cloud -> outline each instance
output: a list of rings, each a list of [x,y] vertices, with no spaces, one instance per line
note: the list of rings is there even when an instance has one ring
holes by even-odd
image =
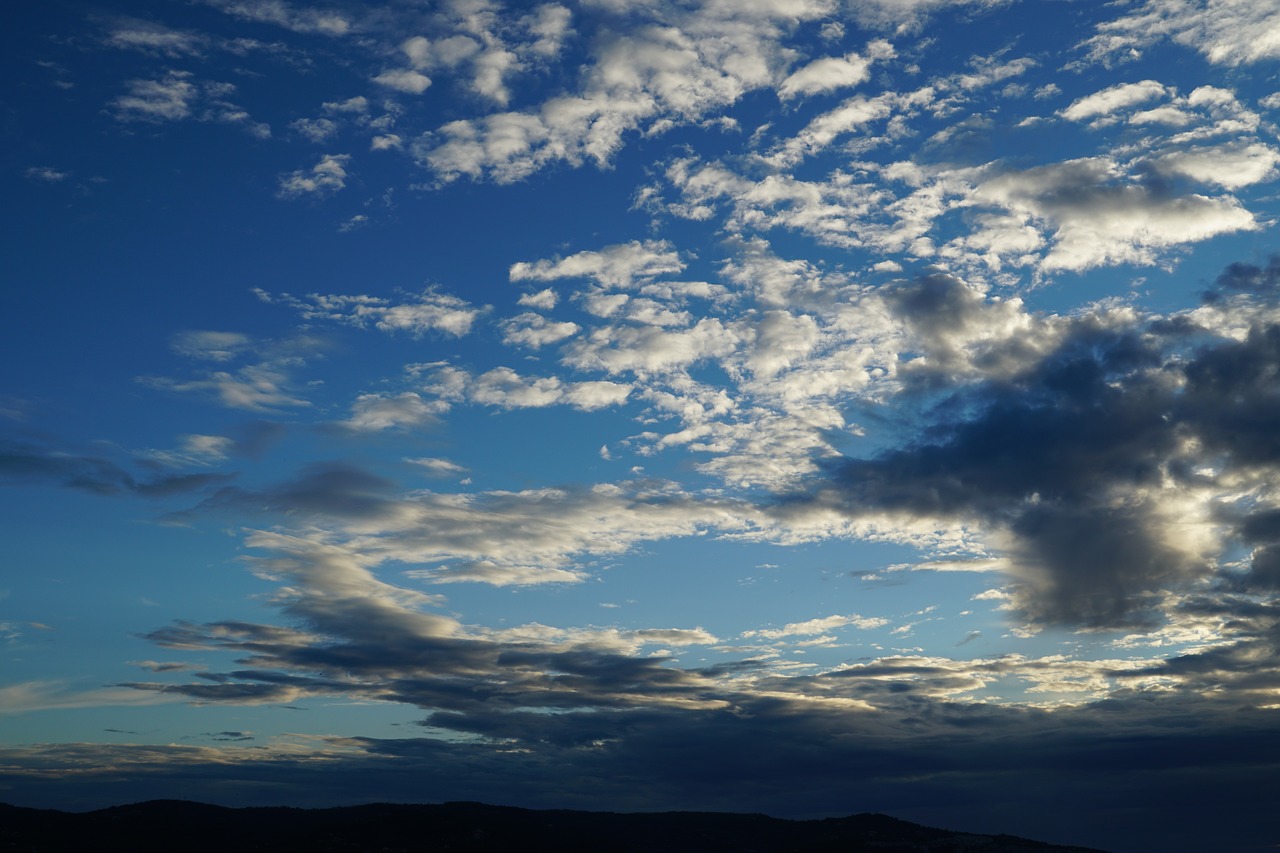
[[[247,111],[228,99],[237,90],[233,84],[198,80],[189,71],[168,70],[161,79],[135,79],[127,82],[127,93],[116,98],[109,105],[118,121],[158,123],[191,119],[201,122],[214,122],[238,126],[251,135],[260,139],[270,138],[272,132],[267,124],[255,121]]]
[[[419,426],[436,421],[439,410],[423,400],[416,393],[407,392],[394,396],[376,394],[361,394],[351,406],[351,416],[341,424],[351,429],[362,431],[376,431]]]
[[[423,93],[432,83],[431,79],[420,73],[411,69],[401,69],[385,71],[373,78],[373,82],[385,87],[404,93],[417,95]]]
[[[1097,34],[1079,45],[1086,48],[1091,59],[1107,62],[1133,56],[1138,52],[1167,38],[1198,51],[1211,63],[1233,67],[1266,61],[1280,56],[1280,13],[1268,6],[1235,0],[1147,0],[1134,9],[1114,19],[1097,24]]]
[[[122,686],[103,687],[79,691],[64,681],[44,680],[20,682],[0,687],[0,714],[18,714],[66,709],[121,707],[161,704],[174,701],[158,695],[150,695]]]
[[[1216,146],[1201,146],[1163,154],[1153,159],[1152,164],[1161,173],[1186,177],[1204,184],[1213,184],[1231,191],[1265,181],[1274,175],[1280,155],[1275,149],[1260,143],[1234,142]]]
[[[172,29],[152,22],[129,19],[116,22],[104,39],[105,44],[114,48],[134,50],[157,54],[172,58],[200,55],[208,40],[201,34]]]
[[[808,636],[817,635],[849,626],[864,630],[882,627],[888,624],[888,620],[880,617],[865,617],[855,614],[844,616],[836,615],[808,620],[803,622],[789,623],[778,629],[761,629],[744,632],[742,636],[746,638],[756,637],[773,640],[796,636]]]
[[[144,497],[160,499],[182,494],[203,491],[230,482],[236,475],[219,473],[183,474],[163,474],[148,480],[140,480],[117,462],[103,456],[82,455],[38,444],[13,441],[0,441],[0,481],[13,485],[51,480],[66,487],[101,495],[132,494]]]
[[[336,122],[325,118],[317,119],[298,119],[291,123],[290,127],[298,133],[314,143],[323,143],[333,136],[337,131],[338,126]]]
[[[350,155],[323,155],[317,163],[309,170],[298,170],[279,179],[278,196],[285,199],[309,196],[321,198],[331,195],[345,188],[347,176],[346,165],[350,159]]]
[[[259,298],[268,303],[275,302],[291,306],[306,320],[323,319],[361,327],[371,324],[378,330],[392,333],[404,331],[415,337],[434,332],[460,337],[469,333],[476,319],[487,308],[478,308],[457,297],[429,288],[403,302],[394,302],[387,298],[368,295],[310,294],[304,297],[296,297],[288,293],[272,294],[260,289],[254,289]]]
[[[916,739],[876,717],[798,707],[777,699],[732,712],[604,712],[582,719],[556,714],[531,714],[505,720],[499,715],[439,715],[433,721],[468,727],[482,736],[468,739],[266,738],[252,746],[76,744],[59,750],[47,745],[8,746],[3,753],[5,782],[20,794],[16,804],[87,808],[175,796],[194,801],[243,806],[260,804],[262,787],[279,792],[284,804],[314,808],[342,804],[344,786],[357,787],[369,801],[397,801],[410,784],[416,801],[498,801],[531,808],[585,808],[597,802],[614,811],[716,811],[773,813],[796,817],[848,813],[852,802],[869,811],[904,815],[932,826],[1008,828],[1008,832],[1085,844],[1186,851],[1211,848],[1222,841],[1221,826],[1206,827],[1201,817],[1206,809],[1239,830],[1243,845],[1264,846],[1271,837],[1269,822],[1252,806],[1251,795],[1276,769],[1268,757],[1276,738],[1259,713],[1243,714],[1234,725],[1217,720],[1206,730],[1194,731],[1171,714],[1163,730],[1122,716],[1106,731],[1097,730],[1078,714],[1059,717],[1009,709],[984,714],[951,712],[931,730],[939,737]],[[1036,804],[1044,798],[1075,801],[1083,812],[1111,816],[1125,803],[1118,833],[1056,810],[1038,822]],[[522,724],[528,739],[518,762],[501,747],[501,739]],[[1082,723],[1088,736],[1074,735],[1065,723]]]
[[[70,173],[58,170],[51,167],[30,167],[25,170],[23,174],[30,179],[50,183],[58,183],[70,177]]]
[[[368,112],[369,102],[365,96],[354,96],[342,101],[324,102],[321,107],[326,113],[331,114],[363,115]]]
[[[1173,196],[1125,179],[1115,162],[1103,157],[1094,157],[998,175],[982,182],[974,193],[979,200],[1000,205],[1014,213],[1046,220],[1055,226],[1054,243],[1040,264],[1044,270],[1081,270],[1118,263],[1151,264],[1156,262],[1158,249],[1204,240],[1220,234],[1257,229],[1255,218],[1233,196],[1213,197],[1196,194]]]
[[[797,2],[778,9],[768,4],[710,4],[693,9],[641,6],[628,8],[626,26],[599,25],[589,59],[574,87],[529,109],[453,121],[420,138],[413,147],[414,156],[446,183],[464,176],[476,179],[488,177],[502,184],[519,180],[552,163],[565,162],[575,166],[589,160],[603,167],[623,147],[625,136],[662,126],[698,122],[709,112],[730,105],[750,91],[776,84],[792,58],[780,42],[784,33],[798,22],[816,18],[828,12],[824,2]],[[476,89],[505,104],[507,91],[499,83],[505,70],[518,63],[505,52],[489,51],[491,83],[481,73],[476,75]],[[624,10],[601,3],[596,10],[613,16]],[[423,63],[430,54],[426,45],[420,47]]]
[[[1237,302],[1210,301],[1211,308],[1174,320],[1097,310],[1060,322],[1048,348],[1025,348],[987,380],[952,393],[954,397],[920,436],[876,457],[829,464],[830,488],[817,490],[811,499],[817,507],[838,507],[852,515],[886,513],[944,524],[979,526],[988,544],[1008,558],[1016,608],[1032,620],[1090,628],[1160,624],[1170,597],[1213,575],[1216,560],[1246,528],[1222,523],[1235,512],[1257,519],[1255,506],[1228,511],[1251,487],[1269,477],[1280,459],[1256,430],[1272,416],[1277,398],[1261,384],[1278,359],[1276,320],[1250,319],[1260,309]],[[934,280],[926,289],[907,288],[898,309],[918,324],[936,312],[953,313],[937,295],[962,292],[960,283]],[[1233,268],[1225,278],[1224,287],[1264,276],[1257,268]],[[1220,310],[1244,320],[1243,330],[1211,332],[1224,322]]]
[[[1166,97],[1172,92],[1169,88],[1153,80],[1145,80],[1137,83],[1119,84],[1082,98],[1076,100],[1061,112],[1062,117],[1072,121],[1083,121],[1109,117],[1119,111],[1154,99]]]
[[[452,579],[456,567],[464,579],[502,578],[504,583],[515,583],[514,576],[525,572],[529,583],[567,579],[566,571],[584,578],[574,560],[625,553],[639,542],[696,535],[704,531],[737,532],[769,524],[767,518],[741,502],[679,491],[664,483],[641,482],[556,489],[450,494],[427,492],[398,493],[392,481],[349,464],[336,462],[305,468],[298,477],[266,488],[222,487],[177,520],[189,520],[203,514],[249,513],[286,519],[299,530],[281,539],[266,533],[251,536],[253,542],[270,550],[306,551],[352,562],[366,572],[392,561],[439,581]]]
[[[682,370],[704,360],[726,356],[736,348],[739,342],[737,334],[717,318],[704,318],[688,329],[666,330],[656,326],[633,327],[627,326],[612,326],[600,327],[566,345],[563,360],[567,365],[582,370],[602,370],[609,374],[629,373],[640,374]]]
[[[174,351],[190,359],[220,363],[243,359],[254,360],[233,370],[208,371],[197,378],[183,380],[165,376],[138,376],[135,381],[153,388],[182,393],[195,393],[213,396],[225,406],[270,413],[285,408],[311,406],[309,402],[293,394],[291,374],[317,351],[318,341],[304,336],[277,341],[257,341],[238,333],[210,331],[194,331],[177,334],[172,343]],[[257,425],[248,429],[249,437],[245,439],[251,446],[262,446],[253,433],[268,435],[276,429],[270,425]]]
[[[425,470],[430,477],[449,477],[467,473],[468,469],[458,464],[445,459],[426,457],[408,458],[406,461]]]
[[[213,331],[188,331],[175,335],[171,345],[175,352],[186,357],[221,362],[230,360],[253,348],[253,340],[248,336],[240,333]]]
[[[500,325],[503,331],[503,342],[509,345],[525,346],[536,348],[561,341],[576,334],[581,328],[578,324],[568,321],[557,322],[549,320],[542,315],[531,312],[525,312],[521,314],[503,321]]]
[[[517,301],[519,305],[546,311],[553,310],[556,306],[558,302],[558,296],[554,290],[547,288],[535,293],[522,294]]]
[[[509,270],[510,281],[552,281],[568,278],[587,278],[605,287],[628,289],[638,280],[649,280],[657,277],[679,273],[685,268],[677,254],[666,241],[633,241],[629,243],[613,245],[597,251],[583,251],[564,258],[514,263]]]
[[[272,24],[302,34],[319,34],[335,37],[345,35],[352,31],[352,22],[338,11],[296,7],[281,0],[204,0],[207,4],[226,14],[252,21]]]
[[[841,57],[827,57],[816,60],[791,73],[778,88],[778,96],[784,100],[844,88],[851,88],[869,79],[871,61],[853,52]]]
[[[474,404],[494,406],[505,409],[540,408],[556,405],[567,405],[587,411],[625,403],[634,388],[629,384],[601,380],[566,382],[554,376],[538,377],[523,376],[510,367],[499,367],[474,375],[458,368],[440,365],[425,376],[424,389],[446,403],[467,402]]]
[[[285,371],[273,365],[265,363],[241,367],[236,372],[218,371],[207,374],[204,378],[183,381],[165,377],[137,377],[140,383],[154,388],[181,393],[199,393],[213,396],[224,406],[258,412],[273,412],[284,408],[307,407],[310,403],[287,390],[288,377]]]
[[[133,80],[128,83],[128,93],[116,98],[112,103],[117,118],[123,121],[139,120],[153,122],[179,120],[189,117],[192,111],[191,103],[197,96],[197,89],[189,72],[169,71],[164,78],[157,80]]]

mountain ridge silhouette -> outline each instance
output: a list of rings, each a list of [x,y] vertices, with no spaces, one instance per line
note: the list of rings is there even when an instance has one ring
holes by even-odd
[[[183,800],[153,800],[78,813],[0,804],[0,851],[54,851],[91,849],[97,851],[267,851],[453,851],[479,853],[516,850],[520,844],[561,851],[615,851],[619,853],[679,853],[683,851],[739,851],[745,853],[812,853],[870,851],[885,853],[1104,853],[1093,848],[1057,845],[1013,836],[956,832],[919,825],[878,813],[809,820],[790,820],[758,814],[683,811],[635,813],[529,809],[472,802],[413,804],[375,803],[328,808],[265,806],[233,808]]]

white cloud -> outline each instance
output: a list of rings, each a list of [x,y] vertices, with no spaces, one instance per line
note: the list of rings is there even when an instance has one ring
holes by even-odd
[[[191,114],[191,103],[199,94],[190,72],[180,71],[169,71],[162,79],[156,80],[137,79],[127,82],[128,92],[116,98],[112,103],[117,118],[123,121],[172,121],[188,118]]]
[[[387,70],[374,77],[373,82],[385,87],[408,94],[421,94],[432,85],[432,79],[412,69]]]
[[[607,247],[598,251],[584,251],[561,259],[518,262],[510,266],[509,275],[510,281],[552,281],[565,278],[588,278],[606,287],[630,288],[637,279],[646,280],[683,271],[684,265],[666,241],[634,241]]]
[[[779,97],[786,100],[842,88],[851,88],[869,79],[871,60],[854,53],[849,53],[842,57],[828,57],[816,60],[790,74],[778,88]]]
[[[918,28],[929,14],[948,7],[957,6],[995,7],[1003,4],[1003,0],[866,0],[850,7],[850,11],[859,22],[869,26],[894,29],[900,32],[908,32]]]
[[[1076,160],[990,178],[976,187],[976,199],[1001,205],[1014,212],[1050,223],[1054,228],[1054,243],[1042,261],[1043,270],[1080,270],[1116,263],[1154,264],[1159,249],[1200,241],[1219,234],[1258,228],[1253,216],[1235,198],[1198,195],[1167,197],[1125,180],[1115,162],[1102,157]]]
[[[343,189],[347,178],[346,165],[351,155],[324,155],[309,171],[299,170],[280,178],[278,195],[283,198],[297,198],[305,196],[325,197]]]
[[[213,331],[188,331],[175,335],[171,344],[175,351],[187,357],[218,361],[227,361],[241,354],[253,346],[253,340],[248,336],[240,333]]]
[[[446,459],[430,457],[406,458],[405,461],[424,469],[430,477],[448,477],[467,474],[468,468]]]
[[[294,308],[306,319],[325,319],[360,326],[371,324],[376,328],[386,332],[405,331],[416,337],[431,332],[441,332],[456,337],[468,334],[477,317],[486,309],[476,307],[457,297],[428,289],[407,301],[396,303],[387,298],[366,295],[310,294],[303,298],[286,293],[273,295],[259,289],[255,291],[264,301],[284,303]]]
[[[704,318],[688,329],[668,330],[653,326],[635,327],[611,326],[598,328],[566,345],[563,362],[578,369],[600,369],[612,374],[625,372],[646,373],[681,370],[703,360],[727,355],[737,347],[739,339],[736,333],[717,318]]]
[[[554,309],[558,302],[558,296],[556,292],[549,287],[540,291],[533,293],[522,294],[517,301],[519,305],[546,311]]]
[[[741,634],[745,638],[759,637],[765,639],[781,639],[786,637],[818,635],[847,626],[852,626],[861,630],[868,630],[882,627],[888,624],[888,620],[880,617],[865,617],[855,614],[848,615],[835,615],[794,623],[789,623],[778,629],[764,629],[748,631]]]
[[[299,119],[292,122],[289,126],[298,133],[314,143],[321,143],[332,137],[336,132],[338,127],[336,122],[326,118],[319,118],[315,119]]]
[[[321,107],[327,114],[343,114],[362,115],[368,112],[368,99],[363,96],[355,96],[343,101],[324,102]]]
[[[569,405],[582,410],[590,411],[622,404],[626,402],[632,391],[632,386],[628,384],[597,380],[572,383],[566,390],[565,398]]]
[[[116,23],[106,37],[105,42],[109,47],[136,50],[163,55],[174,58],[199,54],[206,41],[204,37],[199,34],[171,29],[154,23],[137,20],[124,20]]]
[[[622,554],[639,542],[693,535],[703,530],[737,530],[749,525],[734,502],[698,498],[651,484],[647,486],[603,484],[582,489],[538,489],[514,492],[498,491],[475,495],[426,493],[390,503],[377,518],[353,519],[344,535],[349,550],[374,563],[395,560],[410,564],[440,565],[440,569],[427,569],[438,582],[456,566],[466,580],[511,583],[561,582],[586,577],[571,562],[578,555]]]
[[[567,8],[557,3],[544,3],[522,20],[523,27],[535,38],[529,48],[533,53],[546,58],[554,57],[559,54],[566,39],[571,35],[572,12]]]
[[[1119,84],[1077,100],[1060,112],[1062,117],[1072,121],[1083,121],[1107,117],[1133,106],[1159,98],[1167,97],[1173,93],[1171,89],[1152,79],[1134,83]]]
[[[298,33],[343,36],[352,30],[352,23],[340,12],[306,7],[298,8],[282,0],[205,0],[208,4],[227,14],[258,22],[274,24]]]
[[[557,405],[568,405],[581,410],[593,410],[625,403],[632,391],[632,385],[602,380],[575,382],[566,382],[555,376],[534,377],[522,375],[510,367],[498,367],[477,375],[449,366],[442,366],[430,371],[422,388],[447,403],[467,401],[474,404],[495,406],[504,409],[539,408]]]
[[[587,575],[581,571],[551,566],[534,566],[494,562],[490,559],[459,562],[437,568],[408,570],[404,573],[406,577],[439,584],[446,583],[482,583],[497,587],[528,586],[557,583],[579,583],[587,579]]]
[[[1228,189],[1235,189],[1268,180],[1275,172],[1275,167],[1280,161],[1280,153],[1264,144],[1236,142],[1218,146],[1198,147],[1168,153],[1154,158],[1152,162],[1162,173],[1181,175],[1206,184],[1213,184]]]
[[[308,401],[295,396],[287,389],[288,377],[284,370],[275,364],[265,363],[243,367],[234,372],[219,371],[208,374],[205,378],[185,381],[162,377],[139,377],[138,381],[151,387],[182,393],[212,394],[225,407],[260,412],[272,412],[287,408],[307,407],[311,405]]]
[[[526,312],[501,322],[505,344],[531,347],[535,348],[558,342],[576,334],[581,328],[578,324],[567,321],[558,322],[549,320],[544,316],[531,312]]]
[[[407,392],[394,396],[386,396],[378,394],[364,394],[359,396],[351,406],[351,416],[341,423],[351,429],[365,431],[376,431],[417,426],[434,421],[439,410],[428,403],[415,393]]]
[[[1198,51],[1215,65],[1238,66],[1280,58],[1280,12],[1270,4],[1241,0],[1147,0],[1134,10],[1115,19],[1097,25],[1098,34],[1084,42],[1092,59],[1104,61],[1129,56],[1166,38]]]
[[[70,172],[61,171],[50,167],[28,167],[23,173],[27,178],[48,183],[58,183],[70,177]]]
[[[825,3],[798,2],[781,9],[768,4],[712,4],[692,9],[630,7],[626,11],[633,16],[625,28],[601,28],[576,91],[551,98],[529,110],[455,121],[418,140],[413,153],[445,182],[464,176],[507,182],[518,180],[555,161],[607,163],[622,146],[626,135],[671,125],[700,122],[708,112],[731,104],[750,91],[776,84],[791,61],[791,54],[780,42],[786,27],[828,13]],[[496,85],[479,87],[500,103],[504,102]],[[429,45],[421,47],[422,61],[427,61]]]

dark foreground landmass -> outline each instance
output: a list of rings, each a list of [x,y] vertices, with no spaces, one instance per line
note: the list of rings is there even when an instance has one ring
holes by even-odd
[[[378,804],[330,809],[230,808],[180,801],[153,801],[81,814],[0,805],[0,851],[230,851],[383,851],[493,851],[534,850],[658,853],[721,851],[768,853],[822,851],[900,853],[1099,853],[1086,848],[1052,845],[1004,835],[992,836],[952,832],[918,825],[877,814],[804,821],[782,820],[761,815],[687,812],[625,814],[572,811],[541,811],[467,803],[432,805]]]

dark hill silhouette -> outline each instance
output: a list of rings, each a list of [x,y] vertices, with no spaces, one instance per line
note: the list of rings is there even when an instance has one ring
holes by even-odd
[[[680,812],[630,814],[557,810],[534,810],[461,802],[432,805],[377,804],[327,809],[306,809],[275,807],[229,808],[184,801],[160,800],[81,813],[22,808],[0,804],[0,853],[36,851],[229,851],[233,853],[260,851],[320,853],[324,851],[454,851],[470,853],[532,849],[610,853],[671,853],[721,851],[740,853],[857,853],[1100,853],[1087,848],[1058,846],[1004,835],[979,835],[929,828],[876,813],[802,822],[752,814]]]

